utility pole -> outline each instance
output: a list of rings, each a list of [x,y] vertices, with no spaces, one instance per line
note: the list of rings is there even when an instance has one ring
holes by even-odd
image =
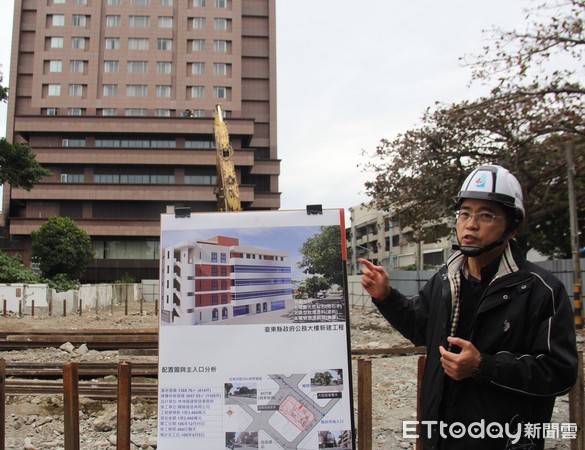
[[[573,143],[569,142],[566,146],[567,172],[567,181],[569,201],[570,224],[571,236],[571,242],[573,265],[573,289],[575,324],[577,329],[583,329],[583,320],[581,294],[581,290],[582,284],[581,279],[580,254],[578,220],[574,179],[575,174],[574,159],[574,152]]]

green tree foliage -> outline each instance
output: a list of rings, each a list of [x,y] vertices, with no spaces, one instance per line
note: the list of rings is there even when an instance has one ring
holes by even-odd
[[[35,155],[31,150],[30,146],[23,144],[11,144],[4,138],[0,138],[0,183],[8,183],[13,187],[20,187],[30,191],[36,183],[38,183],[42,178],[51,174],[49,170],[41,166],[35,159]]]
[[[307,294],[310,298],[315,298],[320,291],[329,289],[331,287],[331,283],[323,277],[319,276],[313,276],[306,279],[302,287],[301,291]]]
[[[38,230],[31,233],[32,241],[32,259],[39,263],[40,269],[43,275],[50,278],[54,277],[58,274],[65,274],[70,280],[81,279],[85,273],[85,269],[88,263],[94,259],[94,252],[90,238],[85,231],[78,227],[72,219],[65,217],[52,217]]]
[[[315,275],[321,275],[327,279],[329,283],[343,286],[343,276],[341,238],[341,231],[339,226],[323,226],[318,234],[308,239],[302,246],[300,250],[301,255],[301,259],[298,263],[298,267],[304,270],[304,273]]]
[[[3,75],[0,71],[0,102],[7,102],[8,98],[8,87],[3,86],[2,83],[3,79]]]
[[[527,16],[527,32],[492,30],[493,47],[488,46],[470,65],[474,68],[473,79],[496,83],[489,96],[446,106],[439,104],[425,112],[418,127],[399,135],[393,140],[383,139],[363,168],[374,176],[366,185],[366,191],[374,200],[374,207],[391,211],[401,226],[414,228],[413,240],[436,241],[452,232],[452,223],[443,220],[453,215],[453,199],[465,178],[476,165],[487,163],[501,164],[513,172],[522,184],[527,215],[519,242],[525,249],[534,248],[552,256],[568,256],[569,237],[558,231],[567,224],[562,212],[568,209],[566,147],[572,145],[575,152],[575,168],[578,204],[585,204],[585,117],[584,88],[574,67],[582,68],[585,46],[583,23],[585,1],[566,0],[554,5],[541,4]],[[557,232],[542,233],[545,224]]]
[[[39,283],[39,278],[32,269],[24,267],[22,259],[20,256],[10,256],[5,253],[0,251],[0,283]]]

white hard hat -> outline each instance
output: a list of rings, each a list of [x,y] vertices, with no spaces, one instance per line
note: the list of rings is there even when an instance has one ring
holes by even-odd
[[[520,184],[515,176],[511,174],[508,170],[498,165],[482,165],[475,169],[465,180],[456,198],[456,208],[459,209],[464,199],[479,199],[493,201],[516,211],[519,220],[523,219],[525,214],[522,191]]]

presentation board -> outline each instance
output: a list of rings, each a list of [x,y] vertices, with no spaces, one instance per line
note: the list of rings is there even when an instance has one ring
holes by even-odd
[[[343,210],[334,209],[315,214],[304,211],[281,211],[194,213],[183,217],[167,214],[161,216],[161,235],[159,361],[158,449],[199,448],[208,450],[237,448],[314,450],[321,448],[355,449],[353,417],[352,384],[347,295],[344,282],[315,291],[314,284],[320,278],[311,267],[311,259],[327,258],[339,265],[339,279],[345,280],[345,231]],[[327,254],[314,253],[326,241]]]

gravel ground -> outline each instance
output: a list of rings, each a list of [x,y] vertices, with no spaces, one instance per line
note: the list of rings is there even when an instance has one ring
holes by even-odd
[[[414,441],[402,438],[402,421],[416,419],[417,355],[410,356],[372,357],[372,377],[373,403],[372,410],[374,450],[403,449],[414,448]],[[33,397],[9,396],[6,403],[6,449],[49,449],[60,450],[64,449],[62,396],[46,396]],[[150,312],[141,315],[136,311],[129,310],[129,315],[124,315],[124,308],[118,307],[112,312],[89,312],[83,316],[73,315],[66,317],[0,317],[0,327],[5,330],[27,327],[42,329],[49,328],[81,329],[86,328],[133,328],[156,327],[159,319]],[[85,450],[101,449],[112,450],[116,448],[116,402],[98,401],[80,397],[80,432],[81,448]],[[411,344],[390,328],[377,312],[367,309],[352,309],[350,313],[352,348],[378,348],[410,346]],[[79,348],[71,352],[58,349],[50,349],[4,352],[3,356],[6,361],[40,362],[99,361],[114,361],[129,360],[128,356],[120,356],[117,351],[96,351]],[[151,450],[156,448],[157,408],[156,401],[136,400],[132,407],[132,422],[131,426],[133,449]],[[568,399],[566,395],[557,400],[553,422],[568,422]],[[547,442],[547,449],[570,449],[570,442],[561,439]],[[131,356],[130,361],[157,361],[155,356]],[[357,394],[357,359],[352,360],[354,375],[354,398]]]

